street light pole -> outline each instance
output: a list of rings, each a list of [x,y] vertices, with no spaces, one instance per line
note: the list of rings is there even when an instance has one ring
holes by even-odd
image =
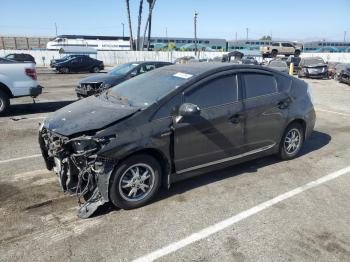
[[[122,35],[124,39],[124,28],[125,24],[123,23],[121,23],[122,27]]]
[[[249,30],[250,29],[246,28],[246,40],[248,40],[249,34]]]
[[[57,26],[56,21],[54,25],[55,25],[55,33],[57,37]]]
[[[194,33],[195,49],[195,55],[197,55],[197,18],[198,14],[195,10],[194,17]]]
[[[345,42],[346,41],[346,37],[347,31],[344,31],[344,37],[343,41]]]

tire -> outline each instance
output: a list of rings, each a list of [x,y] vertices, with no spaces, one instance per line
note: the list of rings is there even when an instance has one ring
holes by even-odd
[[[10,102],[8,94],[1,90],[0,91],[0,115],[1,115],[5,114],[8,109],[8,108],[10,104]]]
[[[274,58],[277,56],[278,52],[277,50],[272,50],[271,53],[271,57]]]
[[[99,67],[95,66],[97,67],[93,67],[91,71],[91,72],[96,73],[98,73],[100,71]]]
[[[63,68],[60,68],[59,72],[63,74],[69,73],[70,72],[69,68],[65,67],[61,67]]]
[[[280,143],[278,156],[283,160],[287,160],[295,158],[298,154],[303,145],[304,141],[304,129],[301,124],[297,123],[291,123],[286,129],[283,135]],[[292,136],[294,132],[295,136]],[[290,148],[288,147],[291,146]]]
[[[159,189],[161,180],[161,167],[158,161],[152,156],[144,154],[135,155],[128,158],[119,165],[113,174],[110,182],[109,193],[109,197],[113,205],[118,208],[127,209],[131,209],[140,207],[146,204],[155,196]],[[148,177],[142,183],[142,176]],[[148,185],[148,189],[141,185]],[[139,172],[136,171],[138,167]],[[148,173],[145,173],[147,169]],[[142,191],[142,187],[143,189],[145,192]],[[134,174],[139,174],[138,176]]]

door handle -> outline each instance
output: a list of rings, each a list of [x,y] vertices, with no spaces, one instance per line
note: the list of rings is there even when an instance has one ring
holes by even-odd
[[[233,116],[229,118],[229,121],[233,123],[233,124],[237,124],[241,122],[244,118],[244,116],[240,114],[237,114],[233,115]]]

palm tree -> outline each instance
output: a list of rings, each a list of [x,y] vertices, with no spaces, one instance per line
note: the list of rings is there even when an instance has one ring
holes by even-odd
[[[137,35],[136,50],[139,51],[140,51],[140,32],[142,15],[143,1],[144,0],[140,0],[139,7],[138,20]]]
[[[148,37],[148,50],[149,48],[151,33],[151,26],[152,14],[154,6],[155,6],[156,0],[147,0],[147,1],[149,4],[149,12],[147,20],[145,25],[142,44],[142,47],[146,38],[146,34],[148,26],[149,26]]]
[[[126,0],[126,5],[128,17],[129,30],[130,38],[130,49],[133,50],[134,50],[134,48],[133,36],[132,29],[131,16],[130,9],[129,0]]]

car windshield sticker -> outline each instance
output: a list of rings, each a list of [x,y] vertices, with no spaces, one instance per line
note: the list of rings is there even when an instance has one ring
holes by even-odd
[[[173,76],[185,79],[188,79],[192,77],[193,75],[179,72],[173,75]]]

